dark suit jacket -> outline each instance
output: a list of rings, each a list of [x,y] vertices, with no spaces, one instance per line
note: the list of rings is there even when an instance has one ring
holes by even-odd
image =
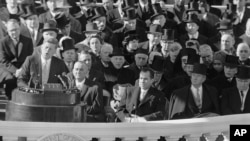
[[[82,30],[80,22],[73,17],[74,16],[69,15],[70,22],[71,26],[71,29],[76,32],[81,33]],[[39,18],[40,23],[45,23],[49,20],[53,19],[55,18],[51,15],[50,11],[47,11],[47,12],[40,15]]]
[[[238,37],[244,34],[245,33],[247,20],[250,18],[250,14],[248,13],[250,13],[250,9],[246,7],[245,10],[243,17],[241,21],[241,22],[234,26],[234,34],[237,38]]]
[[[148,11],[144,12],[142,10],[141,6],[139,5],[136,10],[137,12],[137,17],[143,21],[145,21],[149,19],[151,19],[149,18],[153,15],[153,11],[152,6],[151,4],[148,4]]]
[[[139,101],[140,95],[140,88],[138,87],[130,87],[128,88],[127,88],[126,92],[123,96],[121,100],[120,104],[117,110],[118,110],[117,113],[118,118],[122,121],[124,121],[125,117],[127,117],[131,114],[134,114],[144,118],[148,121],[157,120],[163,120],[163,116],[165,113],[165,106],[166,102],[164,96],[164,94],[156,89],[151,87],[148,91],[143,100],[141,101]]]
[[[41,30],[43,28],[43,24],[40,24],[38,29],[38,33],[35,43],[34,47],[38,46],[38,45],[42,44],[43,38],[43,36]],[[21,29],[21,34],[26,37],[31,39],[31,35],[29,29],[27,28],[28,27],[22,24]]]
[[[242,112],[241,110],[241,98],[239,92],[239,91],[235,85],[234,87],[228,88],[223,90],[222,95],[221,110],[223,115],[233,114],[250,113],[250,94],[249,89],[245,100],[244,110]]]
[[[88,79],[85,79],[85,81],[82,87],[81,94],[81,101],[85,102],[87,105],[86,111],[87,113],[87,121],[90,122],[97,121],[104,122],[104,112],[103,97],[103,93],[101,88],[99,84],[95,83],[95,82]]]
[[[161,52],[161,45],[159,44],[154,47],[150,52],[149,50],[149,41],[147,41],[139,43],[138,48],[147,49],[149,52],[149,53],[153,51]]]
[[[92,68],[91,68],[89,72],[89,74],[88,79],[92,81],[97,82],[103,87],[101,88],[105,88],[105,83],[104,82],[105,78],[104,77],[104,73],[99,71]]]
[[[34,55],[27,57],[27,58],[22,67],[22,71],[19,78],[18,79],[18,86],[28,86],[30,82],[31,87],[34,87],[35,81],[38,81],[39,85],[37,86],[40,86],[42,81],[42,68],[41,59],[41,55]],[[53,56],[51,59],[50,71],[49,74],[48,83],[61,83],[61,82],[56,75],[62,75],[63,72],[67,73],[69,72],[67,67],[63,61]]]
[[[217,89],[219,98],[221,98],[222,92],[223,89],[230,88],[234,86],[236,86],[236,79],[234,78],[233,77],[232,81],[228,81],[225,75],[224,76],[224,72],[222,75],[220,75],[209,81],[208,82],[209,85],[213,86]]]
[[[203,85],[203,91],[202,104],[202,108],[200,112],[198,109],[198,108],[195,103],[192,92],[191,91],[191,85],[190,85],[183,88],[177,90],[173,92],[170,102],[170,107],[169,111],[170,111],[169,115],[170,119],[171,119],[192,118],[198,115],[210,112],[219,114],[220,113],[217,93],[217,90],[213,87],[207,85]]]
[[[105,29],[101,32],[101,36],[104,41],[111,44],[112,42],[113,35],[113,31],[106,25]]]
[[[122,18],[121,17],[119,13],[118,8],[114,8],[116,9],[109,10],[107,14],[107,23],[113,30],[118,28],[113,26],[115,26],[114,23],[116,23],[118,27],[121,27],[122,25],[122,23],[117,23],[118,20]]]
[[[0,67],[3,68],[11,73],[15,73],[15,71],[21,67],[25,60],[27,56],[31,55],[33,52],[33,45],[32,40],[21,35],[20,36],[19,42],[16,47],[9,35],[0,40]],[[18,50],[16,53],[16,48],[18,48]]]

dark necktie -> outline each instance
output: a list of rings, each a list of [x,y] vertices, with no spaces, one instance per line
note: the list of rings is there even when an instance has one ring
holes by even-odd
[[[241,99],[241,109],[243,112],[244,108],[244,95],[243,91],[240,91]]]

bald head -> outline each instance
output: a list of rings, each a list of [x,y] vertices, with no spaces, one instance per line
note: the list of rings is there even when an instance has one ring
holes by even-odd
[[[89,71],[89,69],[87,65],[83,62],[77,61],[74,65],[73,72],[74,78],[79,81],[81,81],[85,79],[86,78]]]
[[[240,43],[237,47],[236,55],[238,56],[241,61],[247,60],[249,58],[250,54],[250,48],[249,48],[248,44],[244,43]]]

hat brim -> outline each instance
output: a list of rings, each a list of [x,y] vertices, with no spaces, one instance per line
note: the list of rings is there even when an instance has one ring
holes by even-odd
[[[98,30],[93,30],[89,31],[83,31],[84,34],[88,33],[86,34],[91,33],[89,34],[94,33],[100,33],[100,31]]]
[[[73,47],[75,48],[69,48],[64,50],[60,50],[60,52],[61,54],[66,51],[69,50],[75,49],[73,50],[77,51],[79,49],[77,48]]]
[[[201,13],[201,11],[196,9],[188,9],[187,8],[186,13],[196,11],[199,13]]]
[[[42,33],[48,31],[54,31],[54,32],[58,33],[58,29],[52,28],[50,29],[42,29]]]
[[[163,13],[158,13],[156,14],[155,14],[150,17],[150,21],[153,21],[154,18],[158,16],[163,15],[165,17],[167,16]]]
[[[93,21],[98,18],[103,17],[107,18],[106,17],[105,15],[97,15],[95,16],[90,18],[91,21]]]
[[[109,57],[119,56],[123,56],[124,57],[126,55],[122,54],[110,54]]]
[[[233,28],[232,27],[228,28],[223,27],[220,27],[216,29],[219,30],[232,30]]]
[[[239,66],[236,64],[224,63],[224,67],[225,66],[233,68],[237,68]]]

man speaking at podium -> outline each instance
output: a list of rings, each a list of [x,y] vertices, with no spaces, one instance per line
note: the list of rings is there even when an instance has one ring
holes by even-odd
[[[41,88],[42,85],[48,83],[62,83],[62,81],[58,78],[64,74],[68,73],[68,71],[67,67],[63,61],[53,56],[56,52],[56,49],[58,45],[58,43],[57,39],[53,38],[48,38],[50,39],[45,40],[41,46],[41,54],[37,55],[34,55],[27,57],[22,67],[22,71],[18,79],[18,86],[21,87],[26,87]]]

